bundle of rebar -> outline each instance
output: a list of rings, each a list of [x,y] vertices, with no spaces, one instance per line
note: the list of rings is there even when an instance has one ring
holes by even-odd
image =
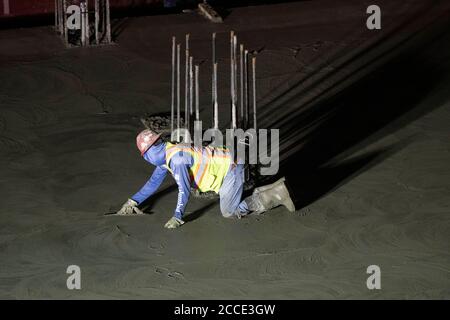
[[[83,46],[104,44],[108,44],[112,42],[110,15],[110,4],[109,0],[94,0],[94,12],[90,11],[88,0],[84,0],[76,4],[73,3],[69,0],[55,0],[55,30],[62,36],[67,47],[76,46],[78,42],[71,39],[69,39],[69,28],[73,30],[80,30],[79,44]],[[94,22],[93,27],[93,34],[91,34],[91,29],[90,16],[93,13]],[[75,21],[74,25],[69,26],[69,21],[73,23]]]
[[[239,55],[238,52],[238,41],[237,36],[234,31],[230,31],[230,92],[231,128],[236,129],[239,127],[245,130],[251,128],[257,129],[256,82],[256,58],[254,55],[251,60],[251,72],[249,64],[249,50],[245,49],[244,43],[239,45]],[[181,44],[176,42],[176,37],[172,37],[172,78],[171,111],[171,130],[178,133],[174,140],[180,142],[180,130],[184,129],[191,133],[193,129],[192,120],[200,121],[199,108],[199,78],[198,80],[199,65],[194,63],[194,59],[190,52],[189,43],[190,39],[190,35],[186,34],[185,38],[184,95],[184,128],[181,128],[180,122],[181,116],[181,61],[180,56],[181,48]],[[218,88],[218,64],[216,48],[217,33],[212,33],[212,59],[211,92],[212,114],[212,127],[220,130],[219,115]],[[251,74],[251,86],[248,78]],[[249,118],[251,109],[253,117]],[[251,98],[252,109],[250,104]],[[195,115],[194,119],[191,118]]]

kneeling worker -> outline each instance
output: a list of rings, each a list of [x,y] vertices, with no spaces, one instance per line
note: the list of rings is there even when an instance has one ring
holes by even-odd
[[[134,214],[143,214],[138,206],[155,192],[163,181],[168,171],[172,174],[178,186],[178,200],[174,215],[165,225],[165,228],[174,229],[184,224],[183,214],[190,196],[191,186],[201,192],[215,191],[220,197],[220,209],[224,217],[242,217],[252,212],[261,213],[283,204],[291,212],[296,210],[282,178],[273,184],[261,187],[255,189],[252,195],[241,201],[244,182],[244,165],[234,163],[230,152],[226,148],[206,147],[197,147],[185,144],[174,144],[162,141],[159,134],[147,128],[139,134],[136,139],[138,149],[145,160],[157,167],[151,177],[145,185],[123,205],[117,214],[121,215]]]

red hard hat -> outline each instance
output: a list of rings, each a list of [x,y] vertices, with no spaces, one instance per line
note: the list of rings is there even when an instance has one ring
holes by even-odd
[[[149,129],[146,129],[139,133],[136,139],[137,146],[142,156],[143,156],[146,151],[160,138],[161,134],[159,134]]]

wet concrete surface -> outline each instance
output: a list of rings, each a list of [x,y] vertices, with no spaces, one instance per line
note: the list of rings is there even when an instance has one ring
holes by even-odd
[[[449,5],[443,2],[409,1],[379,1],[383,11],[383,29],[377,32],[365,29],[367,1],[349,1],[339,5],[332,1],[308,1],[296,3],[232,9],[222,25],[211,24],[195,13],[122,19],[114,22],[116,45],[66,50],[50,27],[0,31],[0,262],[0,297],[9,299],[74,298],[110,298],[189,299],[202,298],[249,299],[450,298],[450,218],[450,124]],[[249,49],[258,51],[258,100],[261,127],[281,129],[281,174],[286,175],[298,209],[293,215],[280,207],[262,215],[239,220],[222,219],[217,201],[193,199],[188,206],[185,226],[175,231],[162,228],[174,210],[177,196],[173,179],[168,177],[143,217],[103,217],[103,213],[119,208],[149,177],[153,169],[138,154],[133,140],[142,127],[139,119],[143,114],[165,112],[170,110],[170,52],[172,34],[183,40],[185,31],[191,33],[191,49],[201,67],[202,118],[210,124],[210,33],[218,32],[219,90],[222,123],[229,122],[227,69],[228,33],[232,28]],[[82,267],[82,291],[66,289],[66,267],[73,264]],[[366,267],[378,264],[382,273],[382,290],[366,289]]]

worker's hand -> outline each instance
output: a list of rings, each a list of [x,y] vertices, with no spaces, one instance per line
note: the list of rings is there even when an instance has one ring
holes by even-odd
[[[124,203],[122,207],[116,214],[118,215],[122,215],[141,214],[145,214],[137,207],[138,203],[137,202],[131,199],[128,199],[126,203]]]
[[[184,221],[175,217],[172,217],[165,225],[164,227],[168,229],[174,229],[179,227],[185,223]]]

